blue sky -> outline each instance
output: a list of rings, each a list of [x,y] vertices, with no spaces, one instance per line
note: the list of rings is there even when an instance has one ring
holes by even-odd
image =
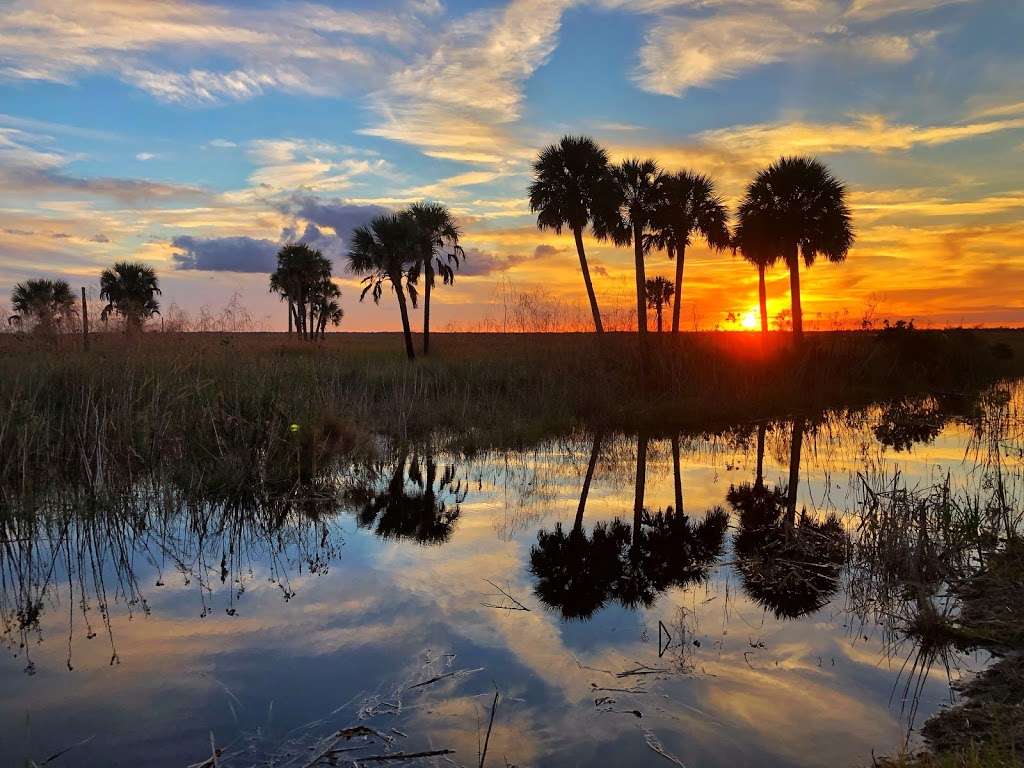
[[[158,267],[165,301],[195,315],[204,304],[217,311],[235,293],[265,327],[277,328],[284,314],[266,290],[266,271],[277,247],[293,238],[311,242],[336,260],[350,330],[395,328],[398,314],[390,306],[359,305],[357,283],[341,269],[349,230],[381,210],[426,197],[447,203],[459,216],[470,257],[465,273],[437,298],[437,326],[480,327],[501,314],[509,291],[542,297],[562,318],[585,317],[583,289],[571,240],[537,230],[524,201],[532,156],[565,132],[593,134],[615,157],[652,156],[670,170],[685,167],[711,174],[731,203],[756,169],[782,154],[816,154],[848,183],[859,240],[845,265],[817,265],[805,278],[805,310],[818,324],[855,323],[866,314],[940,323],[1024,323],[1024,224],[1024,4],[983,0],[643,0],[347,3],[240,3],[14,0],[0,5],[0,298],[19,280],[42,275],[94,287],[100,269],[119,258],[142,259]],[[756,306],[756,274],[738,259],[696,248],[688,260],[683,312],[697,327],[713,327]],[[599,299],[610,314],[629,312],[631,254],[588,239]],[[770,307],[776,312],[788,304],[786,275],[780,270],[769,280]],[[655,252],[647,272],[668,274],[672,264]]]

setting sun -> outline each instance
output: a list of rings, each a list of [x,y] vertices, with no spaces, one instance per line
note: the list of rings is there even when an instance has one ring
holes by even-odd
[[[756,330],[759,326],[759,316],[757,307],[743,313],[738,321],[742,329],[747,330]]]

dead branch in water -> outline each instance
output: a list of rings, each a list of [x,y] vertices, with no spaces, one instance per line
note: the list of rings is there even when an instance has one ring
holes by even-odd
[[[483,579],[494,588],[512,604],[510,605],[503,605],[488,603],[481,603],[481,606],[491,608],[513,611],[522,611],[529,612],[532,610],[512,596],[509,592],[488,579]]]

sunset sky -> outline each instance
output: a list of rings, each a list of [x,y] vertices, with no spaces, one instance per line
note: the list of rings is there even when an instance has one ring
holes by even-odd
[[[552,0],[289,3],[108,0],[0,0],[0,303],[16,282],[31,277],[66,278],[74,286],[96,286],[100,269],[118,259],[142,259],[159,269],[165,306],[221,308],[235,292],[267,329],[283,328],[285,314],[266,286],[280,244],[302,238],[336,260],[348,330],[396,329],[399,321],[391,299],[359,305],[357,282],[342,271],[349,230],[381,210],[425,198],[446,202],[459,217],[469,258],[455,285],[436,293],[433,327],[475,327],[502,314],[502,294],[543,290],[552,299],[583,308],[586,298],[571,237],[539,232],[525,202],[531,161],[539,149],[568,132],[593,135],[617,158],[653,156],[667,169],[689,168],[712,175],[731,204],[756,169],[784,153],[814,154],[849,184],[858,242],[843,265],[820,263],[804,276],[804,307],[809,323],[857,325],[865,314],[936,324],[1024,324],[1024,4],[1015,0]],[[697,248],[688,257],[683,312],[688,327],[713,327],[756,306],[756,271],[738,258]],[[627,311],[632,287],[632,253],[587,239],[598,299],[610,314]],[[770,313],[788,306],[788,278],[779,268],[768,283]],[[672,266],[663,253],[650,254],[647,275],[670,274]]]

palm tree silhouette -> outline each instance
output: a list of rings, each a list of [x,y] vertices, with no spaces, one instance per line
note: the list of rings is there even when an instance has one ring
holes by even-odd
[[[654,278],[646,280],[646,295],[647,307],[654,309],[656,313],[657,333],[663,332],[663,309],[666,304],[671,302],[674,291],[673,284],[660,275]]]
[[[14,286],[11,297],[12,306],[16,314],[8,319],[9,324],[17,323],[24,327],[26,320],[33,320],[38,330],[45,333],[51,332],[59,327],[61,323],[77,313],[74,296],[68,283],[64,280],[30,279]]]
[[[587,226],[601,216],[601,212],[609,204],[610,183],[607,153],[592,138],[581,136],[564,136],[558,144],[550,146],[541,151],[533,165],[534,179],[529,188],[530,210],[538,214],[537,223],[539,229],[551,229],[560,235],[563,227],[570,228],[573,234],[597,334],[603,333],[603,325],[585,253],[582,235]]]
[[[108,302],[101,312],[101,319],[105,321],[112,312],[125,318],[125,333],[141,332],[144,321],[155,314],[159,314],[159,304],[155,297],[161,294],[157,277],[153,268],[139,262],[119,262],[111,268],[103,271],[100,278],[100,297]]]
[[[414,308],[417,302],[416,282],[420,261],[418,255],[421,238],[419,227],[409,213],[380,215],[374,218],[369,225],[357,227],[352,234],[348,260],[348,269],[355,274],[365,276],[363,280],[364,288],[360,297],[361,302],[369,292],[375,303],[379,304],[385,280],[389,282],[396,296],[399,306],[407,356],[411,360],[415,358],[405,292],[406,285]]]
[[[311,340],[324,335],[327,322],[338,325],[343,313],[339,305],[340,291],[332,280],[332,264],[320,251],[302,243],[294,243],[283,246],[277,254],[277,269],[271,274],[269,282],[270,291],[278,294],[288,303],[289,317],[289,330],[293,325],[302,338]]]
[[[643,335],[647,334],[645,256],[651,245],[649,238],[645,237],[650,231],[655,215],[662,201],[664,175],[654,160],[641,160],[632,158],[611,169],[612,190],[613,196],[609,205],[603,207],[594,221],[595,235],[602,239],[611,239],[616,245],[625,246],[632,244],[634,249],[638,332]]]
[[[737,223],[732,242],[734,253],[739,251],[744,259],[757,267],[759,280],[758,293],[762,336],[768,333],[768,323],[765,276],[766,270],[774,265],[781,257],[781,247],[774,239],[775,235],[771,220],[752,208],[741,206]]]
[[[672,328],[674,334],[679,333],[684,263],[686,250],[695,235],[701,235],[711,248],[717,251],[725,249],[730,243],[728,228],[728,213],[722,198],[716,193],[714,183],[709,177],[685,170],[674,174],[666,175],[662,183],[662,194],[653,218],[652,232],[649,236],[652,246],[666,251],[670,259],[676,258]]]
[[[798,157],[784,157],[759,172],[749,185],[739,210],[740,219],[755,218],[767,239],[762,241],[773,243],[789,268],[794,338],[800,340],[803,334],[799,263],[801,256],[807,268],[812,266],[819,254],[833,262],[843,262],[854,241],[850,211],[846,202],[846,187],[817,159]]]
[[[422,238],[419,267],[424,277],[423,342],[423,354],[427,355],[429,351],[431,294],[436,275],[440,275],[444,285],[451,285],[454,281],[454,270],[458,268],[465,254],[459,243],[461,232],[448,208],[442,204],[430,202],[421,202],[410,205],[408,212],[418,227]]]

